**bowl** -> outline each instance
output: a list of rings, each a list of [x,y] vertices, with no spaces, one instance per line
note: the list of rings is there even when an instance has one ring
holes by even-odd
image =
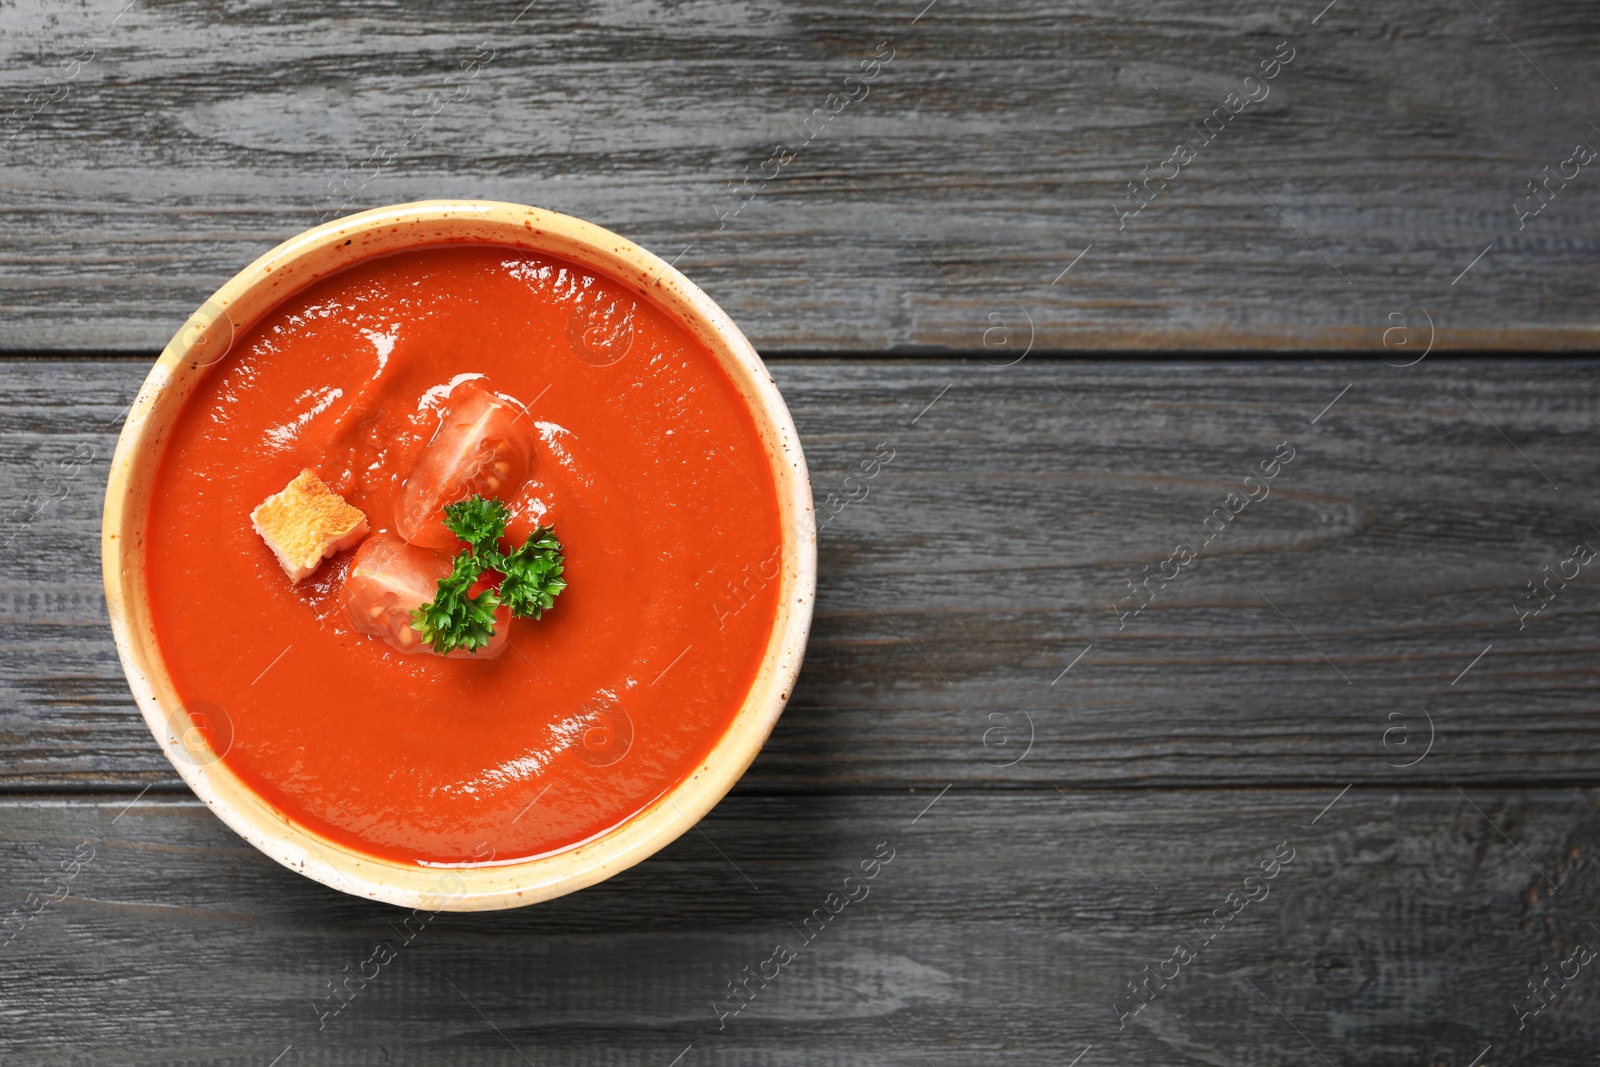
[[[352,894],[424,911],[478,911],[523,906],[581,889],[636,864],[687,831],[723,797],[755,758],[786,703],[802,661],[810,624],[816,579],[814,518],[808,473],[792,419],[749,340],[715,303],[671,265],[610,230],[565,215],[520,205],[480,201],[424,201],[371,210],[305,231],[268,252],[227,282],[190,317],[158,358],[131,408],[112,460],[102,526],[103,579],[114,638],[128,682],[146,724],[186,783],[227,825],[272,859],[326,885]],[[192,390],[262,316],[305,286],[369,257],[446,243],[492,244],[563,257],[608,276],[666,311],[703,343],[727,374],[755,420],[776,487],[782,542],[777,614],[754,682],[728,728],[693,772],[642,811],[598,838],[561,852],[503,865],[439,869],[359,853],[306,830],[248,787],[222,760],[231,732],[181,704],[153,631],[145,574],[144,539],[152,489],[167,438]]]

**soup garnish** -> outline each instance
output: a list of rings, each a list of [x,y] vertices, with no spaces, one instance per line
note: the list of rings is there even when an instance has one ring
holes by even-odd
[[[436,597],[413,611],[412,624],[434,650],[444,655],[461,648],[471,653],[486,646],[496,634],[497,609],[503,605],[512,616],[537,620],[565,588],[561,547],[549,526],[540,526],[520,546],[507,554],[498,550],[510,512],[501,500],[475,495],[469,499],[445,505],[445,527],[468,546],[455,557],[450,574],[438,580]],[[499,574],[498,585],[491,578],[484,588],[485,574]]]

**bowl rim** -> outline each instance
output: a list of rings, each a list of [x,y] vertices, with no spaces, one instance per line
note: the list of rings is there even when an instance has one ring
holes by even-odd
[[[340,891],[422,911],[479,911],[524,906],[581,889],[640,862],[691,828],[725,796],[760,751],[794,688],[809,633],[816,587],[816,532],[809,476],[794,421],[754,348],[723,310],[672,265],[609,229],[563,214],[518,204],[476,200],[428,200],[372,209],[308,229],[268,251],[222,285],[179,329],[150,370],[128,414],[111,461],[102,522],[102,569],[108,612],[120,660],[143,719],[181,777],[222,821],[275,861]],[[195,713],[179,702],[149,619],[142,553],[150,484],[159,468],[169,431],[193,389],[231,348],[234,339],[282,302],[313,283],[366,259],[411,249],[450,244],[504,244],[518,251],[557,256],[602,273],[667,312],[702,341],[739,391],[759,431],[776,489],[782,542],[777,611],[758,672],[733,720],[695,769],[654,801],[610,830],[561,852],[493,866],[443,867],[404,864],[348,849],[301,826],[243,783],[192,729]]]

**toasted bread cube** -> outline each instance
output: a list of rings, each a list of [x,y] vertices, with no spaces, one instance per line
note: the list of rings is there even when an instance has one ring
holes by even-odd
[[[360,543],[369,533],[366,515],[332,491],[313,471],[306,469],[294,478],[284,490],[266,499],[251,512],[253,527],[270,548],[293,583],[298,583],[315,572],[322,560]]]

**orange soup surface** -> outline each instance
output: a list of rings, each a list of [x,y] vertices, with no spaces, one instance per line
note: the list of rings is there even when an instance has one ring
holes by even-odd
[[[420,249],[360,263],[292,297],[235,342],[189,399],[167,445],[155,486],[145,546],[151,607],[163,657],[190,716],[207,715],[207,734],[229,768],[297,824],[350,849],[408,863],[447,865],[502,863],[569,849],[627,821],[693,772],[731,722],[753,683],[776,617],[780,534],[775,484],[752,416],[711,353],[665,312],[615,281],[556,258],[471,244]],[[510,405],[532,448],[525,471],[495,494],[509,506],[508,546],[548,524],[564,548],[566,588],[540,619],[512,619],[496,658],[405,654],[354,627],[339,597],[356,549],[341,551],[296,585],[252,526],[251,511],[307,468],[366,515],[374,537],[394,537],[405,484],[450,410],[477,393]]]

